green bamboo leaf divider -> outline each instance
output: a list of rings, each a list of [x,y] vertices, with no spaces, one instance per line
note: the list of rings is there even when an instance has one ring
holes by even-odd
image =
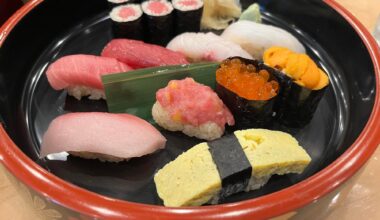
[[[152,121],[151,109],[156,99],[156,92],[161,88],[166,87],[169,81],[175,79],[182,79],[189,77],[202,84],[209,86],[214,89],[215,85],[215,72],[219,64],[220,63],[201,63],[186,65],[169,66],[149,68],[115,74],[106,75],[102,76],[102,80],[104,87],[107,100],[106,99],[109,112],[118,113],[130,113],[149,121]]]

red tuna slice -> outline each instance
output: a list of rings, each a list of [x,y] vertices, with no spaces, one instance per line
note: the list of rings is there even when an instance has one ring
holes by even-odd
[[[132,70],[132,68],[125,64],[113,58],[102,57],[98,56],[88,55],[71,55],[63,57],[52,63],[48,68],[46,72],[47,77],[50,84],[54,89],[59,90],[66,88],[70,86],[86,86],[88,87],[102,90],[103,86],[101,80],[101,76],[114,73],[126,72]]]
[[[43,137],[40,153],[41,158],[49,154],[67,151],[74,152],[88,152],[102,154],[126,159],[134,157],[138,157],[152,153],[159,149],[164,148],[166,141],[165,137],[149,123],[135,116],[128,114],[117,114],[97,112],[84,112],[82,113],[71,113],[59,116],[52,121]]]
[[[160,46],[151,44],[148,44],[141,41],[125,39],[114,39],[106,45],[102,52],[101,56],[115,58],[120,61],[129,65],[134,68],[142,68],[159,66],[172,65],[189,64],[184,55],[178,52],[175,52]]]

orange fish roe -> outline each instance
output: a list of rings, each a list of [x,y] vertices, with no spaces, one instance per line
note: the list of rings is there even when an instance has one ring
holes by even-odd
[[[257,71],[256,67],[251,64],[245,64],[240,60],[236,58],[230,60],[224,60],[221,64],[220,68],[216,72],[216,79],[219,84],[243,98],[250,100],[268,100],[277,95],[279,84],[274,80],[269,81],[270,75],[268,71],[264,70]]]
[[[263,59],[266,64],[274,68],[278,69],[282,71],[290,77],[299,85],[314,90],[318,90],[323,88],[329,84],[329,80],[327,74],[319,68],[311,58],[305,54],[299,54],[292,51],[286,48],[280,47],[271,47],[264,52]]]

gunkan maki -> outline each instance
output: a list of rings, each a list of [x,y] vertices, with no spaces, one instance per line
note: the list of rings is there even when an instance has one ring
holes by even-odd
[[[239,57],[233,57],[223,61],[216,73],[216,91],[218,95],[233,114],[238,128],[267,127],[271,126],[273,111],[273,107],[276,101],[277,96],[279,92],[279,84],[274,74],[266,69],[256,60],[250,60]]]
[[[175,32],[177,35],[186,32],[199,32],[200,30],[200,26],[203,9],[203,0],[172,0],[173,8],[174,6],[175,22]]]
[[[314,61],[310,57],[305,54],[296,53],[286,48],[280,47],[271,47],[264,52],[263,60],[267,65],[282,71],[280,72],[276,72],[282,89],[280,96],[281,98],[276,105],[277,117],[280,123],[286,126],[294,128],[302,128],[310,122],[325,91],[329,83],[329,79],[326,73],[318,67]]]
[[[113,34],[115,38],[126,38],[131,39],[142,40],[144,32],[143,27],[142,11],[139,4],[127,4],[121,6],[115,7],[110,13],[110,17],[112,21],[112,26]]]
[[[171,3],[165,0],[150,0],[142,3],[141,6],[144,13],[145,24],[146,30],[145,29],[146,34],[145,38],[146,42],[159,45],[164,46],[172,39],[173,35],[173,7]]]

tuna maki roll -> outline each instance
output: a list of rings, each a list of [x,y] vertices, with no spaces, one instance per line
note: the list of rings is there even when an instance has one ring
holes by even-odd
[[[146,27],[146,40],[148,43],[157,44],[162,46],[166,46],[166,44],[170,41],[173,36],[173,7],[171,3],[167,1],[163,0],[149,0],[151,1],[146,1],[141,4],[145,19]]]
[[[201,139],[212,140],[219,138],[223,135],[225,128],[225,124],[234,125],[235,121],[232,115],[228,109],[210,87],[197,83],[191,78],[186,78],[182,80],[171,80],[168,84],[168,86],[157,91],[156,96],[157,101],[153,106],[152,111],[153,119],[162,127],[171,131],[180,131],[189,136],[194,136]]]
[[[112,9],[115,7],[120,6],[124,4],[133,3],[138,3],[141,1],[137,0],[107,0],[108,2],[109,8]]]
[[[272,121],[273,109],[279,90],[279,84],[272,71],[265,68],[258,61],[245,59],[240,57],[234,57],[224,60],[221,64],[219,68],[216,72],[216,79],[217,83],[216,87],[216,91],[218,95],[235,116],[236,124],[239,128],[262,127],[268,127]]]
[[[203,0],[173,0],[172,3],[175,10],[175,31],[177,35],[186,32],[199,32],[200,30],[200,26],[203,9]]]
[[[143,28],[142,11],[139,4],[127,4],[120,6],[116,7],[110,12],[110,16],[112,21],[112,27],[113,33],[115,38],[126,38],[131,39],[142,40],[144,31]]]
[[[278,76],[282,90],[281,99],[278,103],[277,108],[277,116],[280,123],[289,127],[298,128],[304,127],[306,125],[310,122],[325,91],[329,83],[329,79],[326,73],[318,67],[312,59],[305,54],[294,52],[286,48],[280,47],[271,47],[265,51],[263,59],[266,64],[281,71],[277,76]]]

